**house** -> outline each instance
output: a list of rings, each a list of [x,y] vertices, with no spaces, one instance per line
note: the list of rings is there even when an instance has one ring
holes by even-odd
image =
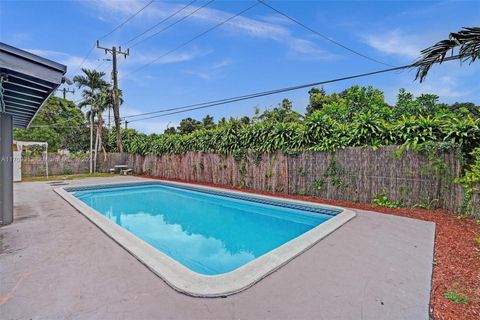
[[[13,141],[13,128],[28,128],[31,124],[33,119],[45,102],[65,80],[66,66],[30,53],[15,47],[0,42],[0,224],[8,224],[13,222],[13,151],[12,147]]]

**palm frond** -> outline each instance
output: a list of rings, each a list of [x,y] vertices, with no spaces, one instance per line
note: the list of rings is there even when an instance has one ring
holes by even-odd
[[[480,27],[468,27],[456,33],[451,33],[448,39],[440,41],[434,45],[421,51],[421,56],[413,65],[417,70],[416,76],[415,80],[419,79],[421,83],[426,77],[432,65],[436,63],[442,63],[449,52],[453,56],[455,50],[458,49],[456,56],[462,62],[467,62],[472,63],[480,57]]]

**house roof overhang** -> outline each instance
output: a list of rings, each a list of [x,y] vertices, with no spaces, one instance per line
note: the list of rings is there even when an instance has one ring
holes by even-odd
[[[5,112],[12,115],[14,127],[21,128],[26,128],[30,126],[34,118],[44,103],[55,91],[64,80],[64,76],[67,70],[66,66],[0,42],[0,74],[4,79],[2,84],[3,88],[3,97],[5,105]]]

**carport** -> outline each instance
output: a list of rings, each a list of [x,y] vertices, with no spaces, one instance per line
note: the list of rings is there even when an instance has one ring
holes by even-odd
[[[31,124],[34,117],[45,102],[65,80],[66,66],[0,42],[0,224],[8,224],[13,222],[13,128],[28,128]]]

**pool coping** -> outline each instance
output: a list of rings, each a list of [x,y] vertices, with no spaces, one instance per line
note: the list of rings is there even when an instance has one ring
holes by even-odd
[[[54,191],[116,242],[174,289],[187,295],[199,297],[223,297],[243,291],[277,270],[310,248],[331,233],[356,216],[355,212],[349,209],[329,205],[248,193],[185,183],[165,181],[174,186],[193,186],[201,190],[219,191],[232,194],[242,194],[261,199],[272,200],[320,208],[329,208],[333,210],[341,210],[341,212],[314,228],[267,253],[230,272],[217,275],[203,275],[193,271],[113,222],[77,198],[70,192],[66,190],[73,187],[54,188]],[[139,182],[103,184],[111,186],[139,185]],[[95,183],[84,187],[96,187]],[[140,185],[149,184],[141,181]],[[152,185],[156,184],[152,181]]]

